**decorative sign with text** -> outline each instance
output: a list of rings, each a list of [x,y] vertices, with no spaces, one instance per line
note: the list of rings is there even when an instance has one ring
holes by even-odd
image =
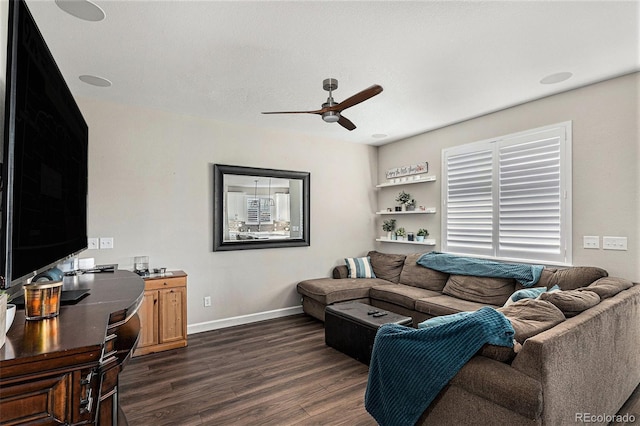
[[[428,173],[428,162],[422,162],[416,164],[398,167],[386,171],[386,178],[391,179],[403,176],[413,175],[421,173]]]

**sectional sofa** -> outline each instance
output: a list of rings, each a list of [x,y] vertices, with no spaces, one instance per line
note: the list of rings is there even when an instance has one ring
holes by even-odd
[[[536,287],[540,295],[511,302],[515,292],[524,288],[513,279],[452,275],[424,267],[416,263],[422,253],[407,255],[372,252],[367,254],[376,278],[348,278],[348,268],[342,265],[334,268],[333,277],[303,280],[297,286],[305,313],[324,321],[324,307],[330,304],[358,301],[380,308],[412,317],[414,326],[429,318],[491,306],[504,313],[515,328],[517,344],[513,348],[485,347],[465,365],[443,390],[422,417],[419,424],[537,424],[554,425],[586,422],[603,425],[615,420],[619,410],[640,382],[640,352],[636,349],[640,338],[640,286],[622,278],[609,277],[605,270],[595,267],[545,268]],[[554,287],[560,291],[546,291]]]

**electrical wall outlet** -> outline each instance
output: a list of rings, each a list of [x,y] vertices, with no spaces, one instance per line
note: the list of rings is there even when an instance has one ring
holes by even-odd
[[[99,248],[102,249],[113,249],[114,245],[114,241],[113,237],[100,237],[99,242]]]
[[[617,237],[603,236],[603,249],[608,250],[618,250],[627,251],[627,237]]]
[[[209,296],[205,296],[203,299],[204,307],[211,307],[211,297]]]
[[[99,249],[99,239],[95,237],[92,237],[88,238],[88,249]]]

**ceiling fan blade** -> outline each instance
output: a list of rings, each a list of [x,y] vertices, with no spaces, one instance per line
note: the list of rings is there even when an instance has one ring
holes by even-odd
[[[348,108],[360,103],[382,92],[383,88],[378,85],[373,85],[368,88],[346,99],[333,107],[329,107],[329,110],[336,111],[341,111]]]
[[[262,112],[262,114],[297,114],[304,113],[317,114],[321,114],[327,110],[325,109],[320,109],[322,110],[304,111],[282,111],[266,112]]]
[[[340,115],[340,117],[338,121],[338,124],[350,131],[354,130],[357,127],[351,121],[342,115]]]

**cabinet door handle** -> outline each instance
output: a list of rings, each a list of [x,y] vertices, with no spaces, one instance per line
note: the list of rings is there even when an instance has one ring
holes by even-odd
[[[93,399],[91,395],[91,391],[93,390],[89,389],[88,394],[86,398],[80,400],[80,404],[81,412],[84,413],[91,412]]]
[[[81,380],[81,385],[86,385],[90,383],[91,382],[92,374],[93,376],[93,371],[91,371],[87,374],[86,378],[82,379]]]

